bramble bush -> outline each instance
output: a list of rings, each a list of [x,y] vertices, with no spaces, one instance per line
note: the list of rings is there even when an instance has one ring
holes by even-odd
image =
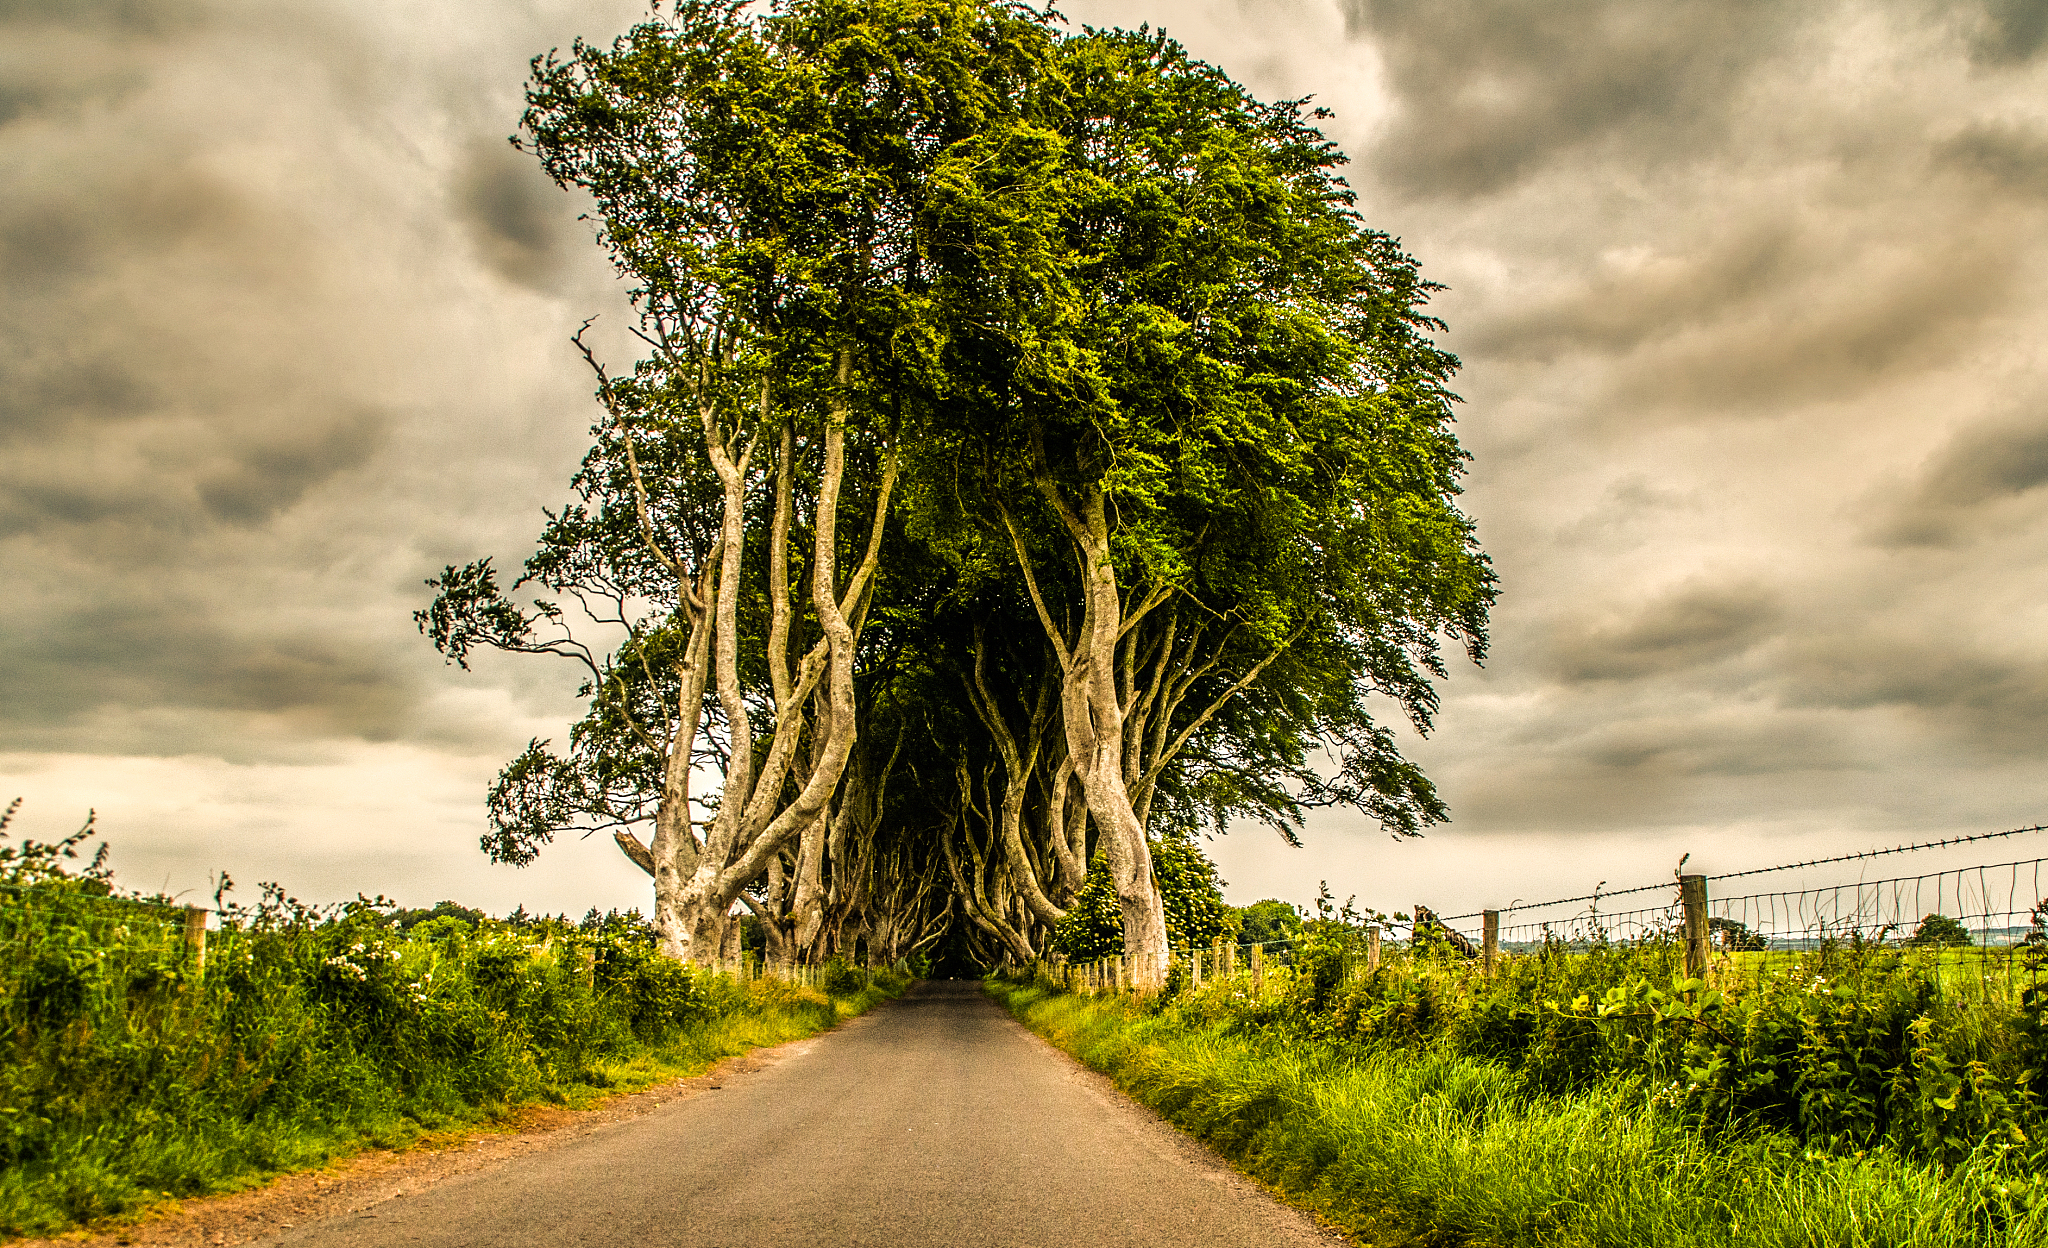
[[[1827,1244],[1936,1248],[2036,1248],[2048,1240],[2048,1212],[2033,1171],[2006,1151],[1982,1149],[1951,1165],[1916,1161],[1885,1147],[1845,1154],[1812,1147],[1770,1128],[1708,1129],[1628,1076],[1614,1076],[1564,1094],[1545,1094],[1501,1062],[1454,1053],[1441,1032],[1419,1043],[1350,1043],[1313,1039],[1287,1024],[1245,1027],[1243,1005],[1222,982],[1179,1000],[1061,993],[1055,981],[991,981],[989,990],[1030,1026],[1256,1177],[1369,1243],[1411,1248],[1462,1243],[1552,1248],[1807,1248]],[[1273,994],[1264,1005],[1284,1011],[1285,994]]]

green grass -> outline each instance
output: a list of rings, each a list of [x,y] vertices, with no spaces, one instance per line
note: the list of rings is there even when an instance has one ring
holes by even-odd
[[[991,981],[989,988],[1027,1024],[1256,1176],[1370,1244],[1541,1246],[1624,1248],[1823,1245],[2002,1248],[2048,1243],[2048,1206],[2029,1207],[2030,1184],[1992,1148],[1948,1169],[1904,1160],[1882,1149],[1843,1157],[1804,1148],[1787,1135],[1762,1130],[1710,1138],[1677,1112],[1650,1101],[1636,1081],[1613,1079],[1566,1094],[1540,1094],[1508,1066],[1432,1048],[1359,1050],[1277,1030],[1249,1032],[1120,999],[1054,994],[1043,987]]]
[[[1914,974],[1936,985],[1942,995],[1951,999],[2017,1005],[2025,991],[2044,982],[2042,970],[2028,959],[2025,947],[1971,947],[1903,948],[1889,945],[1886,949]],[[1710,960],[1710,980],[1718,987],[1740,989],[1807,969],[1817,960],[1811,951],[1775,951],[1771,952],[1717,952]]]

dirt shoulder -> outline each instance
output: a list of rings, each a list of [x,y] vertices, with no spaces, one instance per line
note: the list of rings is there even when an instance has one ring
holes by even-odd
[[[172,1248],[241,1244],[270,1236],[280,1230],[362,1210],[421,1191],[446,1180],[549,1149],[604,1127],[638,1118],[674,1101],[719,1091],[727,1080],[743,1079],[805,1050],[821,1037],[812,1036],[722,1060],[702,1074],[668,1081],[635,1093],[623,1094],[582,1110],[528,1105],[497,1124],[430,1137],[401,1150],[371,1149],[334,1162],[321,1169],[284,1175],[250,1191],[165,1203],[133,1222],[101,1229],[70,1232],[53,1239],[0,1240],[9,1248],[95,1248],[114,1245]],[[865,1022],[865,1016],[840,1025],[842,1029]]]

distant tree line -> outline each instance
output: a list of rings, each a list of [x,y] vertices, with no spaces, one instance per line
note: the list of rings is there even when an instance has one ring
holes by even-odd
[[[1466,457],[1451,430],[1453,357],[1433,345],[1428,283],[1395,240],[1364,225],[1307,101],[1263,102],[1156,31],[1068,30],[1051,14],[992,0],[679,0],[605,47],[584,43],[534,60],[519,143],[559,184],[589,193],[602,242],[631,288],[643,358],[619,371],[585,348],[600,405],[588,454],[515,577],[485,559],[445,569],[418,624],[442,653],[465,666],[477,648],[560,656],[579,666],[589,710],[557,741],[533,741],[490,789],[487,853],[526,864],[558,835],[606,832],[651,879],[661,948],[706,962],[733,952],[744,913],[777,960],[896,959],[956,931],[991,963],[1118,940],[1140,983],[1159,981],[1177,925],[1168,881],[1208,870],[1193,838],[1248,818],[1292,840],[1311,808],[1350,807],[1402,837],[1446,816],[1434,787],[1398,750],[1388,717],[1429,728],[1446,644],[1481,658],[1495,579],[1456,498]]]

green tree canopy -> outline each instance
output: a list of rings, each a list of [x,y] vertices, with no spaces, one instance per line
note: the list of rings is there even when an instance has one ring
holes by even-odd
[[[559,747],[536,740],[492,789],[490,853],[521,863],[562,832],[607,831],[655,881],[654,920],[671,952],[728,944],[732,905],[756,915],[772,955],[820,959],[857,930],[874,945],[879,897],[916,898],[913,943],[931,936],[930,878],[986,948],[1028,958],[1109,892],[1141,982],[1156,982],[1166,944],[1206,939],[1232,922],[1192,836],[1255,818],[1292,840],[1309,809],[1346,806],[1405,836],[1447,816],[1430,780],[1398,750],[1391,722],[1430,729],[1447,647],[1482,657],[1495,578],[1456,499],[1466,457],[1451,429],[1455,359],[1434,344],[1429,284],[1396,240],[1365,225],[1306,101],[1264,102],[1157,31],[1065,30],[1052,14],[994,0],[666,0],[623,38],[534,60],[523,144],[558,182],[590,193],[604,244],[630,285],[647,357],[616,375],[589,353],[602,410],[570,504],[551,516],[516,585],[503,586],[490,559],[446,569],[420,627],[458,663],[480,646],[574,659],[590,708]]]
[[[1957,919],[1937,913],[1928,913],[1918,924],[1913,932],[1904,943],[1909,946],[1922,947],[1956,947],[1973,945],[1974,941],[1967,927]]]
[[[1274,899],[1264,899],[1239,909],[1240,927],[1240,939],[1247,944],[1260,944],[1292,939],[1301,932],[1304,918],[1299,908],[1290,903]]]

